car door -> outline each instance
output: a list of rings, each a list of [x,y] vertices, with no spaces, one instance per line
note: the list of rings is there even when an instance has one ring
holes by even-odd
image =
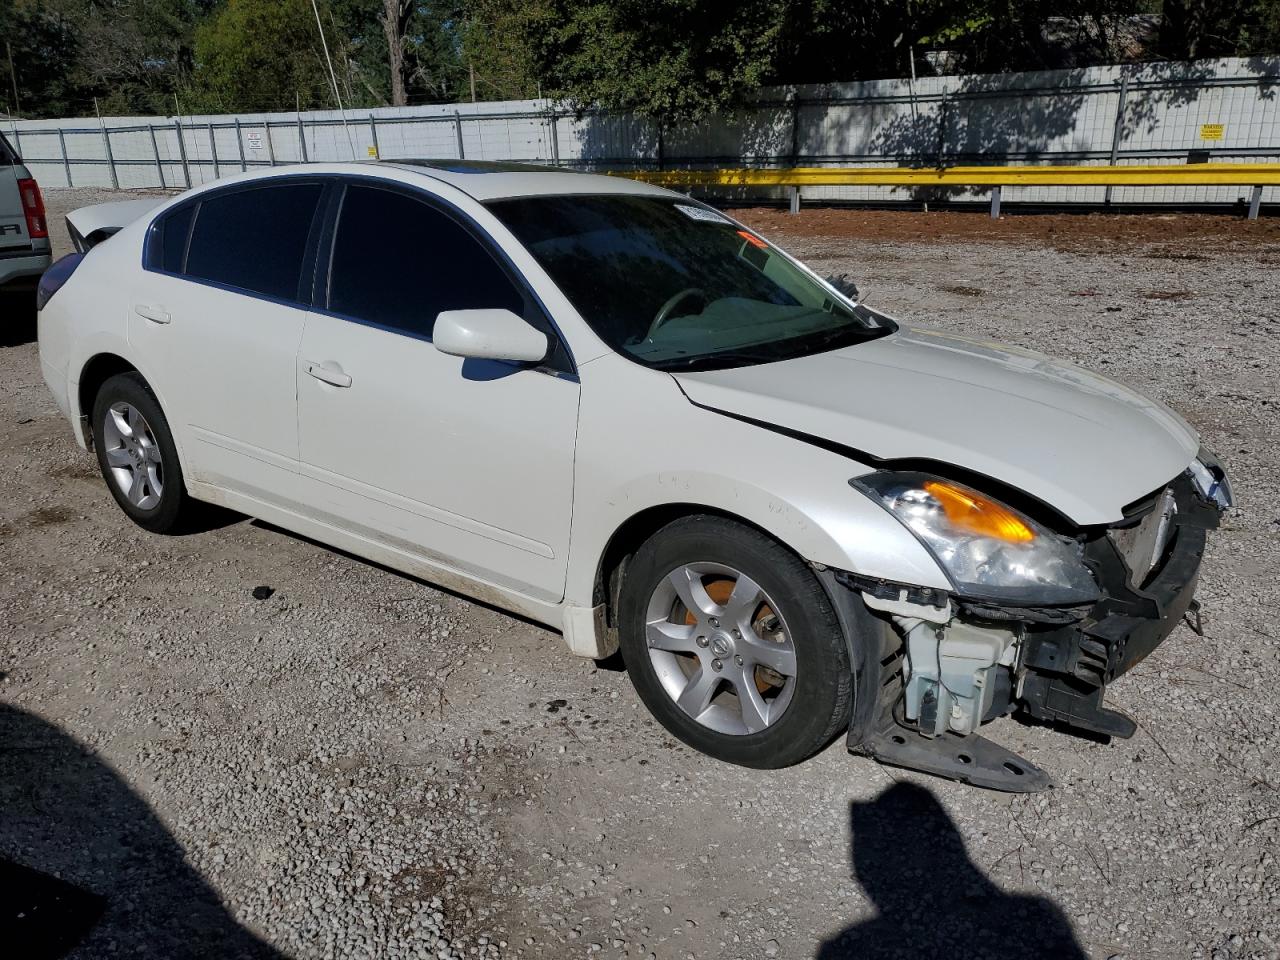
[[[203,195],[162,215],[152,226],[147,245],[147,269],[133,295],[129,320],[130,341],[184,444],[189,477],[264,500],[281,503],[297,500],[296,358],[314,274],[314,235],[324,183],[316,179],[270,180]]]
[[[579,388],[565,351],[531,292],[462,215],[416,192],[366,180],[347,184],[335,218],[327,287],[308,319],[299,355],[298,396],[301,472],[312,506],[346,528],[434,563],[539,599],[555,601],[563,596],[569,533]],[[547,363],[537,366],[458,358],[437,351],[430,340],[436,315],[445,309],[509,308],[552,335],[553,350]]]

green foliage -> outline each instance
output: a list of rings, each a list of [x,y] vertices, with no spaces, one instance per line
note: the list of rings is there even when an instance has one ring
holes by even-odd
[[[1280,50],[1280,0],[1165,0],[1160,34],[1159,53],[1170,59],[1186,59],[1273,54]]]
[[[8,104],[9,112],[19,112],[23,115],[69,115],[79,111],[85,93],[77,82],[75,68],[79,51],[74,31],[65,18],[38,5],[0,0],[0,36],[9,46],[0,48],[0,102]],[[10,52],[14,62],[23,68],[17,72],[18,104],[14,105],[13,78],[10,73]]]
[[[472,0],[464,4],[457,21],[460,27],[460,86],[465,85],[461,98],[469,97],[470,69],[474,69],[478,99],[525,99],[537,96],[540,88],[540,72],[534,58],[530,40],[541,32],[548,19],[548,5],[542,0]]]
[[[740,103],[762,85],[820,83],[926,74],[936,69],[973,73],[1079,66],[1144,58],[1186,59],[1280,53],[1280,0],[736,0],[318,0],[342,102],[357,109],[391,103],[393,63],[407,103],[470,100],[473,79],[478,99],[525,98],[541,92],[577,106],[635,110],[664,124],[697,120]],[[23,116],[93,115],[95,97],[106,114],[162,114],[173,111],[176,93],[183,112],[283,109],[335,106],[310,0],[0,0],[0,38],[12,45]],[[7,58],[0,47],[1,104],[13,101]],[[1152,15],[1147,37],[1133,41],[1134,14]]]
[[[310,0],[227,0],[226,4],[197,28],[195,38],[196,72],[185,94],[185,112],[275,111],[292,109],[299,104],[305,109],[334,105],[320,38]]]
[[[593,0],[542,0],[536,11],[524,20],[522,42],[529,52],[533,72],[542,77],[548,94],[582,107],[598,104],[612,108],[627,108],[660,120],[696,120],[739,101],[768,78],[788,4],[783,0],[747,0],[731,5],[711,0]]]

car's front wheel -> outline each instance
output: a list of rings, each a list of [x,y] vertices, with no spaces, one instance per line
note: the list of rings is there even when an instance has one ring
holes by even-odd
[[[657,719],[680,740],[718,759],[752,767],[775,768],[799,762],[825,746],[848,721],[852,688],[846,643],[831,604],[811,569],[792,552],[755,529],[718,516],[691,516],[666,526],[640,547],[627,568],[619,599],[620,642],[628,671],[641,698]]]
[[[94,402],[91,422],[97,459],[108,488],[123,511],[139,526],[156,533],[175,533],[192,515],[195,504],[187,495],[175,445],[166,419],[158,403],[140,374],[131,372],[113,376],[102,385]]]

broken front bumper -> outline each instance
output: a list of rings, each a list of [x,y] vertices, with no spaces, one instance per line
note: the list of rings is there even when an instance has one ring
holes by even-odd
[[[1034,718],[1108,736],[1130,737],[1136,727],[1131,719],[1101,706],[1106,685],[1141,662],[1170,634],[1193,603],[1208,530],[1218,526],[1218,509],[1202,499],[1185,476],[1168,487],[1175,510],[1158,561],[1145,573],[1133,572],[1112,531],[1095,536],[1086,545],[1086,557],[1102,589],[1102,597],[1078,622],[1062,625],[1029,623],[1025,632],[1021,682],[1014,700]]]
[[[978,724],[1012,712],[1098,735],[1128,737],[1136,730],[1132,719],[1102,706],[1106,686],[1145,658],[1169,635],[1193,603],[1208,530],[1218,525],[1219,511],[1185,475],[1133,508],[1124,521],[1108,529],[1090,531],[1085,540],[1085,559],[1099,584],[1100,598],[1088,607],[1060,608],[1006,606],[971,602],[836,572],[836,581],[859,592],[867,606],[889,615],[905,642],[881,654],[878,690],[863,690],[862,712],[855,703],[848,748],[886,762],[998,790],[1035,791],[1051,785],[1047,773],[976,733]],[[994,653],[978,659],[974,637],[992,637]],[[926,692],[906,685],[913,675]],[[918,658],[919,668],[912,674],[912,657]]]

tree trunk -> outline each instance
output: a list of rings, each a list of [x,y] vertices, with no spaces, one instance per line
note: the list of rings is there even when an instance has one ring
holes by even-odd
[[[390,77],[391,105],[396,106],[403,106],[407,104],[407,93],[406,89],[404,37],[412,10],[412,3],[405,0],[383,0],[383,12],[380,17],[388,47],[388,62]]]

